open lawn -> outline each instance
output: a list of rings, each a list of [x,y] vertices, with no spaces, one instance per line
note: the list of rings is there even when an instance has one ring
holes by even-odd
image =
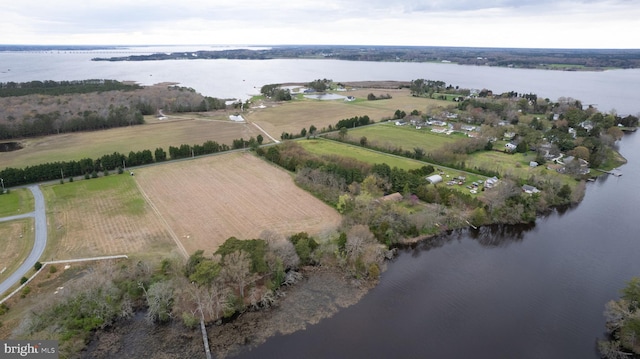
[[[42,187],[46,200],[47,208],[49,241],[42,260],[56,260],[120,254],[165,255],[177,249],[168,229],[147,202],[137,188],[133,177],[123,174]]]
[[[326,128],[330,125],[334,126],[340,120],[357,116],[367,115],[375,122],[392,117],[395,111],[399,109],[408,113],[415,109],[423,112],[430,108],[440,106],[445,107],[453,103],[411,96],[408,89],[360,89],[336,93],[343,96],[355,96],[357,101],[349,102],[342,100],[330,100],[298,99],[288,102],[269,104],[263,109],[257,107],[257,103],[244,117],[249,121],[255,122],[278,140],[283,132],[298,134],[303,128],[307,129],[312,125],[319,129]],[[365,99],[370,92],[376,95],[390,94],[393,98],[383,100],[369,101]]]
[[[391,122],[387,123],[379,124],[351,129],[348,130],[347,135],[352,141],[358,141],[362,136],[366,137],[369,145],[382,148],[395,148],[400,147],[406,150],[413,151],[414,148],[422,148],[427,153],[433,152],[443,147],[447,144],[465,139],[457,135],[438,134],[430,132],[430,128],[417,129],[413,126],[397,126]]]
[[[0,195],[0,217],[11,216],[30,212],[34,210],[34,200],[30,190],[23,188],[13,189],[7,194]]]
[[[160,121],[152,117],[147,119],[147,123],[142,125],[89,132],[60,134],[37,138],[19,140],[24,148],[16,151],[0,153],[0,168],[10,167],[21,168],[32,165],[49,162],[76,160],[84,158],[97,158],[103,155],[118,152],[128,155],[129,151],[139,151],[147,149],[153,152],[156,148],[161,147],[168,152],[169,145],[177,147],[183,144],[201,144],[209,140],[215,141],[221,144],[231,145],[234,139],[256,137],[261,133],[256,127],[246,123],[239,123],[228,120],[217,120],[203,115],[191,114],[187,116],[181,116],[182,120]],[[263,135],[266,144],[269,139]]]
[[[201,248],[209,254],[230,237],[234,236],[239,239],[257,239],[263,230],[270,230],[284,235],[288,235],[304,231],[314,235],[334,229],[339,225],[341,218],[337,211],[295,185],[290,174],[248,153],[230,153],[146,168],[136,171],[135,180],[182,243],[189,255]]]
[[[467,167],[472,168],[476,167],[499,172],[502,176],[507,175],[514,177],[526,179],[533,175],[543,174],[551,176],[574,187],[576,182],[571,176],[560,174],[553,170],[548,170],[544,164],[534,168],[529,166],[530,162],[535,160],[536,157],[535,152],[529,152],[525,154],[519,153],[510,154],[498,151],[481,151],[470,155],[466,161]]]
[[[349,157],[371,164],[380,164],[385,163],[392,168],[397,167],[404,170],[417,169],[427,165],[426,163],[403,157],[387,154],[380,152],[357,146],[329,140],[321,139],[311,139],[307,140],[301,140],[297,142],[308,151],[318,155],[333,155]]]
[[[350,157],[370,164],[376,164],[385,163],[392,168],[397,167],[400,169],[408,170],[420,168],[429,165],[429,163],[424,162],[372,150],[357,146],[329,140],[321,139],[314,139],[312,140],[299,140],[298,143],[302,145],[307,151],[319,155],[334,155]],[[436,165],[432,165],[436,170],[436,174],[442,175],[445,183],[455,177],[464,176],[466,179],[462,185],[456,185],[452,188],[467,192],[466,186],[475,181],[484,180],[488,177]]]
[[[34,241],[33,218],[28,218],[14,221],[0,223],[0,248],[3,248],[0,252],[0,281],[4,280],[10,275],[19,267],[29,254],[33,245]]]

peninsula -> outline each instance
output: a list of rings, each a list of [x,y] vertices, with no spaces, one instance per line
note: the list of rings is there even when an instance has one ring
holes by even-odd
[[[263,49],[246,49],[185,51],[148,54],[137,54],[115,57],[95,57],[92,61],[142,61],[212,59],[237,59],[256,60],[279,59],[331,59],[357,61],[420,62],[430,62],[453,63],[465,65],[511,67],[518,68],[531,68],[572,71],[597,71],[613,68],[640,68],[640,49],[548,49],[492,48],[412,46],[365,46],[310,45],[286,46],[281,45]]]

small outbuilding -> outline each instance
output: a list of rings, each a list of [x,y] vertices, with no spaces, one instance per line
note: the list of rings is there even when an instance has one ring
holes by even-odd
[[[426,177],[426,180],[430,182],[431,184],[435,184],[443,181],[443,180],[442,176],[438,175],[434,175]]]
[[[540,190],[533,186],[527,185],[523,185],[522,188],[523,192],[527,193],[528,194],[532,194],[539,193],[540,191]]]
[[[402,194],[398,192],[396,192],[391,194],[383,196],[381,199],[384,201],[392,201],[394,202],[401,201],[403,198]]]

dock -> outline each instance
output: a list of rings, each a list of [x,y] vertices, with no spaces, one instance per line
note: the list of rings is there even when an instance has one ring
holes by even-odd
[[[618,177],[622,176],[622,171],[621,171],[618,169],[614,169],[609,171],[605,170],[598,170],[600,171],[604,173],[605,173]]]

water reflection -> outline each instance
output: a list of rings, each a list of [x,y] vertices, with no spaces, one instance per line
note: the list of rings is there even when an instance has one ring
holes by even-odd
[[[523,241],[526,233],[534,229],[536,225],[535,222],[526,224],[510,225],[505,224],[484,226],[477,229],[463,229],[448,231],[442,235],[426,238],[422,241],[412,246],[414,256],[421,252],[430,250],[442,247],[447,244],[456,241],[461,241],[466,238],[470,238],[476,241],[483,247],[505,247],[513,243]]]
[[[472,230],[465,234],[475,240],[484,247],[505,247],[515,242],[520,242],[525,238],[525,234],[535,228],[535,222],[527,224],[513,225],[495,225],[482,227],[477,230]]]

